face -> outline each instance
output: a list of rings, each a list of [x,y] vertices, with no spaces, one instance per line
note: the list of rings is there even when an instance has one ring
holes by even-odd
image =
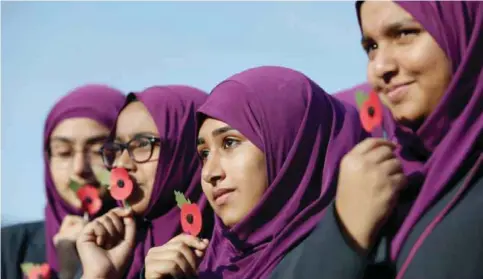
[[[198,142],[198,152],[203,162],[202,173],[202,188],[208,200],[215,212],[221,219],[226,226],[231,227],[241,221],[257,205],[268,186],[268,182],[265,156],[262,151],[258,148],[239,132],[223,122],[213,119],[207,118],[200,128]]]
[[[134,187],[132,194],[127,200],[136,214],[141,215],[146,211],[150,201],[157,170],[160,149],[159,144],[159,134],[155,122],[146,108],[141,102],[136,101],[129,104],[122,110],[118,118],[116,128],[116,139],[114,142],[114,146],[119,143],[123,144],[128,143],[128,149],[123,149],[117,148],[118,152],[114,152],[113,167],[125,168],[133,181]]]
[[[57,191],[63,200],[73,207],[77,208],[81,208],[81,203],[74,191],[70,189],[69,184],[71,178],[81,184],[90,184],[94,186],[98,186],[94,173],[95,168],[104,168],[101,157],[99,153],[100,148],[107,138],[109,132],[108,128],[94,120],[87,118],[70,118],[61,122],[56,126],[51,135],[49,141],[49,160],[51,175]],[[102,196],[106,192],[101,192]]]
[[[369,59],[367,72],[369,81],[378,93],[382,100],[391,110],[396,120],[403,122],[414,123],[420,122],[430,115],[439,103],[451,79],[451,64],[443,51],[429,33],[408,13],[398,5],[390,1],[366,1],[361,8],[361,21],[363,32],[362,44],[368,55]]]

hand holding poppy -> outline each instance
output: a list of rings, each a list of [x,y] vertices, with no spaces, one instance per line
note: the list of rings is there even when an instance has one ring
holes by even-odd
[[[391,213],[396,204],[399,193],[406,183],[406,178],[403,172],[401,163],[396,157],[393,152],[395,144],[384,139],[378,138],[368,138],[357,145],[342,158],[339,174],[339,179],[335,203],[337,213],[345,229],[357,244],[364,250],[370,247],[379,230]]]
[[[197,268],[208,246],[209,241],[206,239],[201,240],[194,236],[184,233],[175,237],[162,246],[151,248],[148,252],[145,262],[145,279],[164,278],[189,278],[197,274]]]
[[[56,247],[61,241],[67,241],[75,243],[80,234],[82,230],[86,225],[87,223],[82,217],[74,215],[68,215],[64,217],[64,218],[57,234],[55,234],[52,240]]]
[[[82,264],[85,278],[121,278],[123,274],[135,245],[136,226],[132,214],[132,210],[123,208],[114,208],[102,216],[95,219],[86,226],[81,233],[77,241],[77,248]]]

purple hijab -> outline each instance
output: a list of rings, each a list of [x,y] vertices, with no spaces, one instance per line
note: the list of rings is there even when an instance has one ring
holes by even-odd
[[[161,151],[150,201],[147,209],[143,217],[148,223],[144,233],[138,233],[133,260],[126,278],[139,278],[139,274],[144,265],[144,260],[150,248],[164,244],[172,238],[182,232],[180,220],[180,211],[176,204],[174,190],[183,192],[188,199],[198,204],[204,214],[208,211],[212,214],[201,188],[201,170],[196,147],[196,128],[195,113],[208,96],[205,92],[192,87],[171,85],[173,86],[155,86],[148,88],[141,92],[129,94],[126,101],[126,105],[135,100],[142,102],[149,112],[155,123],[161,139]]]
[[[452,79],[439,105],[416,131],[412,131],[407,127],[400,125],[396,128],[406,132],[398,134],[400,144],[407,149],[418,150],[418,154],[426,154],[421,163],[407,167],[410,163],[403,158],[406,154],[400,153],[405,169],[409,174],[419,172],[424,178],[420,192],[403,223],[392,241],[391,258],[396,259],[403,243],[414,225],[443,190],[446,190],[450,182],[456,175],[457,171],[469,171],[461,168],[465,161],[481,155],[482,149],[483,107],[483,73],[482,69],[483,59],[482,51],[483,47],[483,1],[471,1],[427,2],[396,2],[422,24],[435,40],[445,53],[452,65]],[[357,2],[356,6],[359,13],[361,3]]]
[[[199,278],[222,278],[226,279],[267,278],[286,254],[299,243],[315,228],[335,194],[339,163],[343,155],[367,135],[361,128],[357,112],[354,108],[336,100],[303,74],[283,67],[265,66],[247,70],[231,77],[219,84],[212,92],[207,101],[198,111],[199,120],[208,117],[217,119],[228,124],[239,131],[261,150],[266,156],[269,185],[260,202],[247,216],[231,229],[226,228],[217,216],[213,236],[205,256],[199,268]]]
[[[80,86],[61,99],[52,109],[49,114],[45,124],[43,145],[44,151],[48,149],[50,136],[55,127],[65,119],[81,117],[89,118],[98,122],[110,129],[115,123],[116,116],[124,103],[124,95],[118,90],[102,85],[93,85]],[[53,242],[53,236],[59,231],[63,218],[67,215],[82,215],[82,211],[67,204],[61,197],[57,191],[51,175],[47,152],[44,152],[45,183],[46,187],[47,203],[45,211],[46,219],[45,223],[46,233],[46,239],[47,261],[53,271],[58,273],[58,263],[55,248]]]

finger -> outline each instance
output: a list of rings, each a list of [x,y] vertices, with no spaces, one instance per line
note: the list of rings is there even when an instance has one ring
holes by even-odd
[[[196,274],[197,266],[197,258],[194,252],[195,249],[192,248],[185,243],[177,243],[175,249],[176,251],[181,252],[183,256],[189,265],[189,272],[192,274]]]
[[[97,220],[94,221],[95,224],[93,230],[96,237],[96,244],[101,247],[104,247],[105,249],[105,244],[108,233],[107,231],[102,224]]]
[[[187,245],[181,241],[175,242],[168,243],[160,247],[162,249],[150,249],[146,258],[146,261],[154,262],[165,261],[174,261],[182,268],[184,273],[195,274],[197,269],[198,262],[198,258],[195,254],[195,251]]]
[[[124,233],[124,226],[122,218],[121,218],[117,215],[110,212],[109,212],[105,215],[109,217],[113,224],[113,225],[119,233],[119,235],[123,235]]]
[[[202,258],[204,255],[204,251],[203,251],[196,249],[194,251],[195,255],[199,258]]]
[[[112,237],[120,237],[121,235],[117,228],[114,224],[113,220],[110,218],[111,217],[107,215],[102,218],[102,223],[106,229]]]
[[[119,233],[114,226],[111,220],[108,216],[104,216],[104,217],[99,220],[99,221],[107,232],[106,241],[106,248],[109,249],[117,243],[120,239],[120,235]]]
[[[379,146],[373,149],[366,153],[365,154],[367,160],[376,164],[381,163],[390,159],[395,158],[395,156],[393,152],[393,149],[385,145],[381,146]]]
[[[87,224],[81,232],[77,240],[77,243],[90,242],[91,242],[95,241],[96,237],[94,229],[96,223],[92,222],[88,224]]]
[[[125,227],[124,238],[124,243],[130,247],[132,248],[134,245],[135,238],[136,234],[136,225],[134,219],[131,217],[126,217],[122,219]]]
[[[193,248],[201,250],[205,250],[206,249],[208,245],[208,241],[202,241],[197,237],[187,234],[182,233],[171,240],[167,243],[176,243],[180,242],[184,243],[190,247]]]
[[[399,159],[395,158],[392,158],[381,163],[380,166],[381,170],[382,170],[388,175],[393,175],[403,173],[403,170],[402,165]]]
[[[399,173],[391,176],[392,185],[396,188],[396,191],[399,191],[403,189],[407,184],[407,177],[403,173]]]
[[[127,208],[127,209],[123,207],[117,207],[109,211],[109,213],[114,214],[121,218],[124,217],[132,216],[133,212],[131,208]]]
[[[181,278],[189,276],[189,274],[187,274],[184,272],[182,267],[180,267],[176,261],[169,261],[169,262],[167,265],[169,272],[170,275],[175,279]],[[161,273],[163,273],[162,271]]]
[[[60,227],[59,230],[60,231],[64,230],[65,228],[71,226],[73,224],[73,220],[71,216],[69,215],[68,215],[63,218],[65,219],[63,219]]]
[[[396,144],[392,142],[382,138],[369,138],[364,140],[355,146],[349,153],[353,153],[364,154],[377,147],[382,146],[386,146],[392,149],[396,149]]]
[[[160,260],[168,261],[172,261],[176,263],[176,267],[177,265],[181,271],[181,273],[179,273],[179,271],[176,272],[178,276],[180,275],[184,275],[184,277],[189,277],[196,274],[196,267],[193,267],[193,266],[185,256],[183,252],[175,250],[168,250],[160,256],[161,256]],[[178,278],[182,278],[183,276],[182,277],[178,277]]]

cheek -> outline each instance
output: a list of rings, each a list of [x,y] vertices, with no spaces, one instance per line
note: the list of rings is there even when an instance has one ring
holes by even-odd
[[[69,180],[70,174],[68,171],[64,170],[53,170],[51,167],[51,176],[55,185],[56,189],[59,191],[63,191],[68,190]]]
[[[407,74],[418,75],[418,78],[426,78],[430,74],[437,70],[441,63],[441,50],[429,35],[424,37],[419,39],[417,43],[412,44],[411,46],[405,47],[400,48],[399,53],[398,61],[401,66],[402,70]]]
[[[266,169],[265,160],[256,156],[244,157],[246,158],[241,158],[235,161],[237,163],[232,170],[233,176],[236,180],[236,184],[239,189],[242,196],[245,201],[243,203],[248,207],[253,208],[259,202],[263,195],[267,187],[267,173]]]
[[[142,184],[144,186],[135,188],[131,198],[130,198],[134,204],[132,206],[134,211],[138,214],[142,214],[148,207],[150,202],[156,176],[157,162],[148,163],[140,164],[137,167],[136,175],[135,177],[138,183]]]
[[[450,63],[443,51],[428,34],[427,37],[421,39],[421,42],[404,55],[405,59],[401,58],[400,63],[405,72],[417,81],[418,94],[413,94],[412,99],[418,103],[419,109],[426,117],[436,107],[444,93],[451,79],[451,68]]]

